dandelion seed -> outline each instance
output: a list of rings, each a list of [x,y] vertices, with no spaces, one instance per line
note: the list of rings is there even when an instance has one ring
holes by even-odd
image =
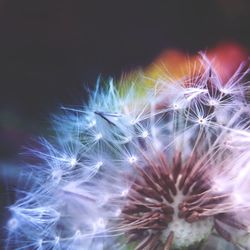
[[[96,164],[96,168],[100,169],[99,168],[103,165],[103,162],[102,161],[98,161]]]
[[[135,163],[137,161],[137,157],[136,156],[132,156],[128,158],[128,162],[131,164]]]
[[[64,172],[60,169],[57,169],[53,170],[53,171],[51,175],[52,179],[57,182],[59,182],[61,180],[63,173]]]
[[[69,161],[69,163],[71,167],[75,167],[77,163],[77,160],[75,158],[71,158]]]
[[[208,102],[209,105],[212,106],[218,106],[219,105],[219,101],[218,101],[215,99],[210,99]]]
[[[144,138],[148,137],[149,134],[148,131],[143,131],[141,136]]]
[[[107,223],[105,223],[103,218],[99,218],[95,225],[96,225],[96,227],[101,229],[105,228],[105,224]]]
[[[99,134],[96,134],[95,139],[96,141],[100,140],[103,136],[101,133],[97,133]]]
[[[17,219],[16,218],[12,218],[8,221],[7,226],[10,231],[11,232],[18,228],[18,226],[19,224]]]
[[[90,128],[91,128],[95,126],[96,124],[96,120],[92,120],[91,122],[90,120],[89,127]]]

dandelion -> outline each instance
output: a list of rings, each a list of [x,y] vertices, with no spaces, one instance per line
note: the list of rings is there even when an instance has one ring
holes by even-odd
[[[166,81],[155,79],[155,88],[146,90],[143,95],[137,96],[135,90],[139,87],[132,84],[126,91],[119,91],[111,79],[106,89],[97,88],[91,96],[89,104],[82,108],[63,108],[65,114],[56,118],[55,127],[57,134],[52,143],[41,139],[42,149],[38,151],[34,149],[29,150],[41,162],[25,174],[29,185],[27,190],[20,191],[18,201],[9,208],[12,216],[7,224],[9,231],[6,245],[6,249],[92,249],[96,250],[113,249],[157,250],[188,249],[215,249],[220,240],[213,241],[212,235],[241,249],[248,249],[250,245],[250,201],[249,197],[250,185],[250,130],[249,83],[246,79],[249,70],[243,71],[241,66],[227,83],[222,84],[211,62],[202,54],[202,67],[197,73],[178,80]]]

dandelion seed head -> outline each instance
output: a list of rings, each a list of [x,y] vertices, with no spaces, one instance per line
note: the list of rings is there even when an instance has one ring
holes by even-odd
[[[11,232],[18,228],[19,224],[17,219],[15,218],[11,218],[7,223],[7,227],[10,232]]]
[[[97,231],[104,230],[106,225],[105,220],[102,218],[98,218],[96,222],[93,222],[93,227],[94,231]]]
[[[180,106],[178,103],[174,103],[173,106],[174,109],[177,110],[181,107]]]
[[[31,154],[37,158],[39,163],[31,174],[26,172],[27,190],[20,192],[20,196],[10,209],[12,217],[8,222],[10,249],[94,249],[98,250],[111,249],[148,249],[152,250],[171,249],[190,249],[208,240],[211,234],[215,234],[238,247],[242,247],[243,237],[249,236],[250,220],[250,200],[248,196],[250,188],[250,149],[250,114],[248,105],[249,99],[246,93],[249,88],[248,83],[243,81],[245,74],[239,71],[223,86],[211,62],[202,54],[201,69],[181,79],[155,80],[155,86],[138,94],[138,87],[133,84],[121,90],[115,86],[112,78],[108,82],[107,87],[101,88],[99,81],[86,106],[75,109],[64,109],[66,115],[56,119],[56,134],[53,143],[41,139],[41,150],[31,149]],[[244,246],[248,247],[248,240],[244,239]]]
[[[199,117],[197,121],[200,125],[204,125],[206,122],[206,121],[203,117]]]
[[[104,136],[100,133],[97,133],[95,136],[95,140],[98,141],[99,140]]]
[[[96,167],[99,169],[103,164],[103,162],[101,161],[99,161],[96,163]]]
[[[95,126],[96,124],[96,120],[94,119],[92,120],[91,120],[89,124],[89,128],[91,128]]]
[[[77,159],[73,158],[70,158],[69,161],[69,163],[71,167],[75,167],[77,163]]]
[[[137,161],[137,157],[133,155],[128,158],[128,162],[131,164],[135,163]]]
[[[210,106],[218,106],[219,105],[219,101],[215,99],[213,99],[211,98],[208,102]]]
[[[121,192],[121,196],[124,197],[128,194],[128,190],[126,189]]]
[[[62,177],[63,173],[64,172],[60,169],[55,169],[51,174],[52,179],[57,182],[58,181],[60,181]]]
[[[126,143],[127,143],[132,141],[132,136],[127,136],[125,137],[123,142]]]
[[[145,131],[142,132],[141,136],[144,138],[148,137],[149,133],[149,132],[145,130]]]

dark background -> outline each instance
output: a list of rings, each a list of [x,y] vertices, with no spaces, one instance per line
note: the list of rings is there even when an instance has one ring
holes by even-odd
[[[46,136],[49,125],[49,115],[57,111],[60,104],[81,104],[86,98],[84,91],[84,85],[94,86],[96,80],[99,74],[105,77],[110,76],[118,77],[122,73],[148,64],[162,51],[168,48],[176,48],[188,53],[195,53],[200,50],[210,48],[222,41],[235,42],[250,50],[250,35],[249,31],[250,9],[250,0],[229,0],[189,1],[185,0],[161,1],[132,1],[132,5],[125,1],[100,1],[95,4],[93,1],[75,0],[68,1],[64,0],[53,1],[37,0],[0,0],[0,155],[1,207],[14,202],[13,192],[22,161],[19,156],[23,145],[27,145],[32,137],[40,135]]]

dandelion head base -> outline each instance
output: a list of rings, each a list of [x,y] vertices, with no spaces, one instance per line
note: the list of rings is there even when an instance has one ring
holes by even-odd
[[[178,247],[189,246],[200,242],[211,233],[212,227],[212,219],[199,213],[199,209],[193,209],[189,206],[191,202],[195,203],[200,199],[202,195],[209,188],[206,183],[202,179],[196,180],[197,173],[190,174],[190,166],[196,163],[191,160],[184,166],[182,166],[181,155],[177,154],[173,161],[173,165],[170,167],[165,158],[160,165],[149,166],[141,168],[141,167],[134,165],[137,173],[137,178],[127,194],[126,205],[124,206],[120,215],[121,224],[125,227],[130,228],[125,232],[129,242],[135,242],[138,250],[147,248],[152,250],[157,249],[161,245],[170,249],[172,245]],[[195,235],[190,238],[190,233]],[[164,157],[162,154],[160,157]]]

